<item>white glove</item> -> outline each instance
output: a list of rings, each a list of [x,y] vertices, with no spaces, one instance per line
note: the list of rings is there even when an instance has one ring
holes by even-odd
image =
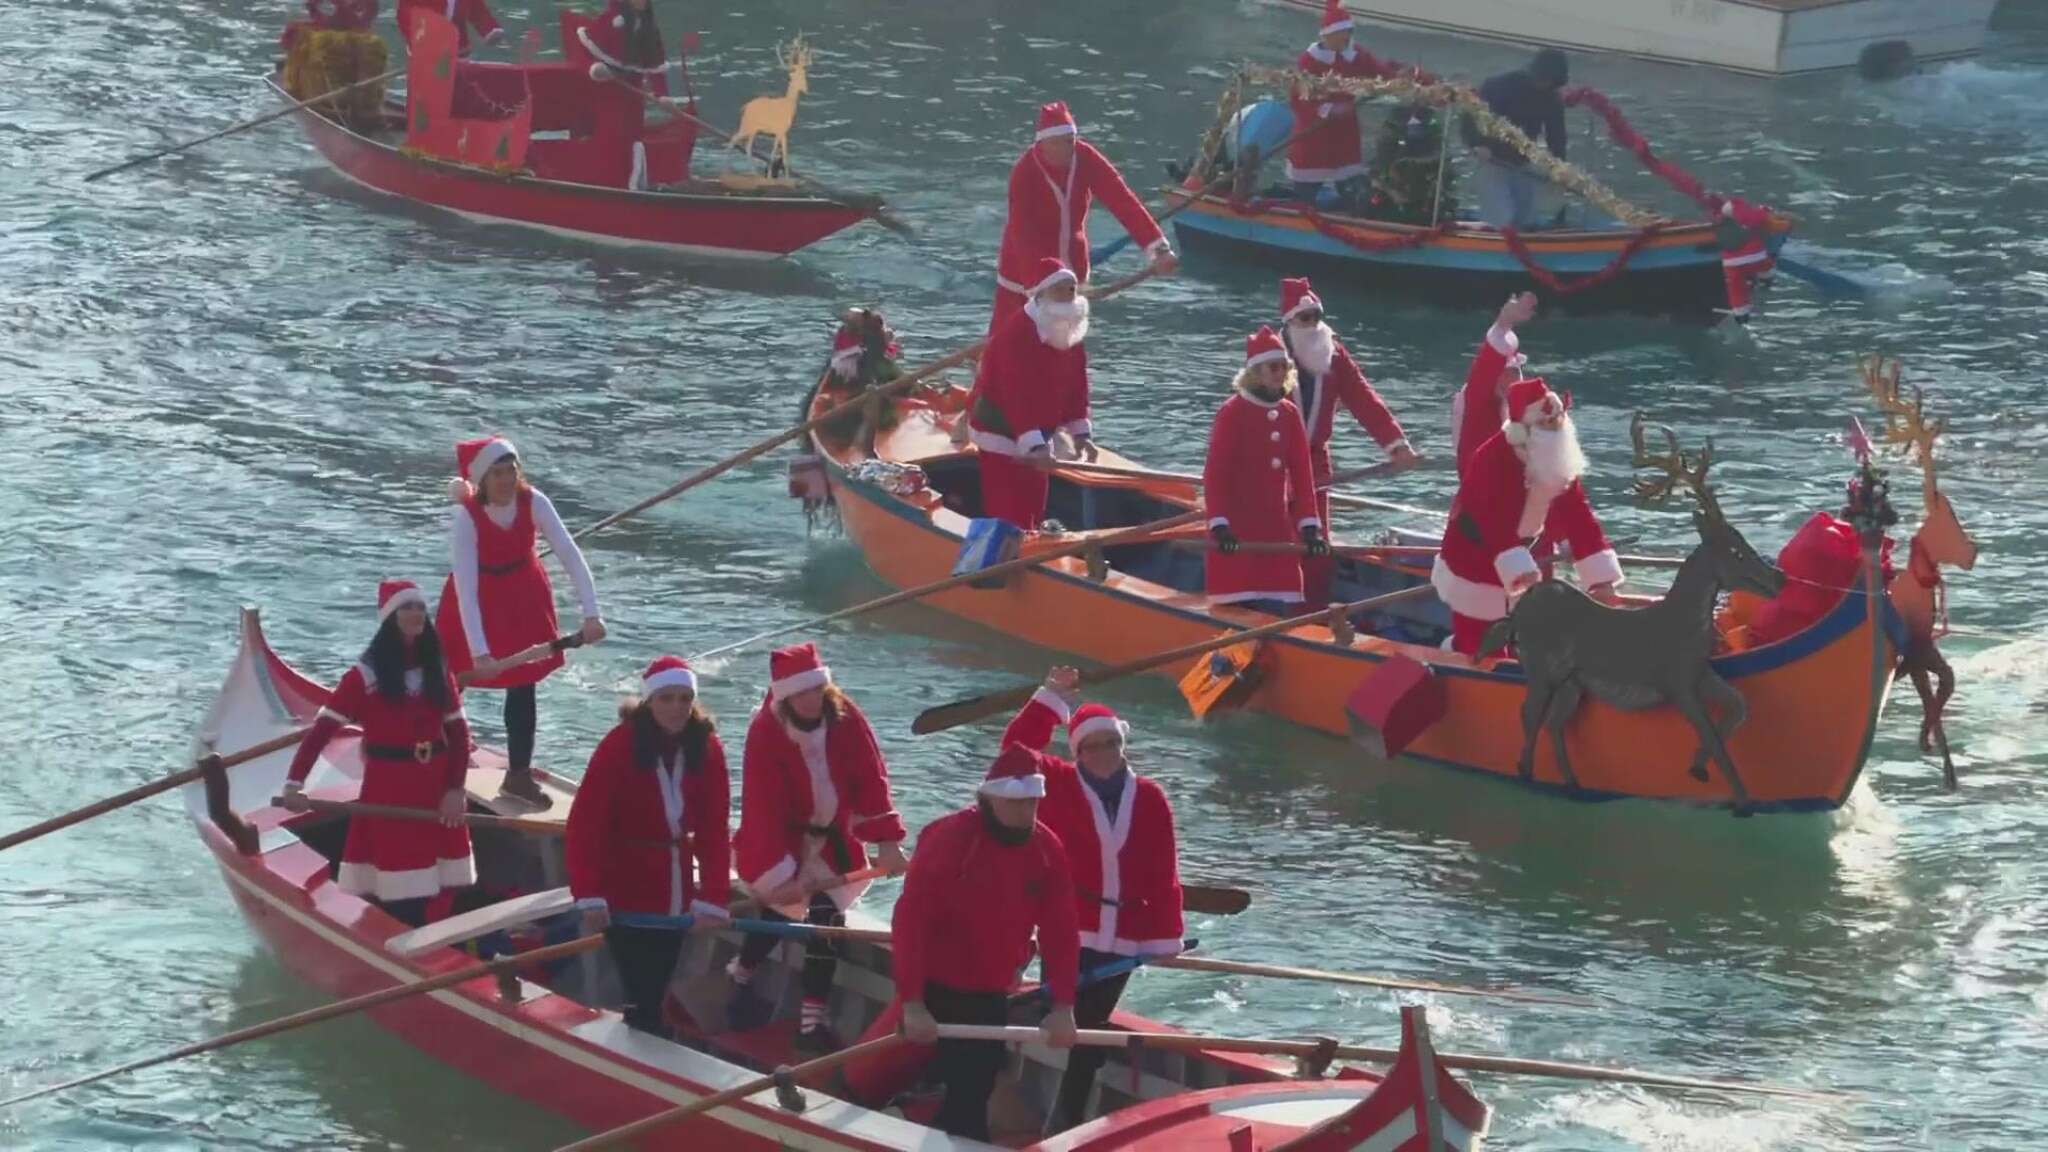
[[[505,39],[505,33],[504,28],[501,27],[492,29],[484,38],[485,42],[491,44],[499,43]]]
[[[1319,118],[1327,119],[1333,114],[1335,107],[1334,103],[1326,102],[1319,105],[1318,110],[1318,114]]]
[[[600,62],[591,64],[589,73],[592,80],[600,83],[608,81],[613,77],[612,71],[605,63]]]

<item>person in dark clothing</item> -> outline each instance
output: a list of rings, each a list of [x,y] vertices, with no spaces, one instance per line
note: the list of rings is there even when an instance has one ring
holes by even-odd
[[[1563,52],[1549,48],[1539,51],[1527,67],[1491,77],[1480,86],[1479,94],[1493,113],[1514,125],[1533,140],[1540,139],[1556,158],[1566,159],[1568,139],[1561,91],[1569,80],[1569,63]],[[1462,136],[1478,161],[1476,180],[1482,219],[1496,228],[1527,227],[1536,222],[1537,198],[1545,183],[1520,151],[1484,135],[1468,117],[1461,122]]]

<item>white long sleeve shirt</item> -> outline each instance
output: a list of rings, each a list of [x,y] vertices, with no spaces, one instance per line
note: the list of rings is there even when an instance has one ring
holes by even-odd
[[[480,659],[491,653],[479,605],[477,589],[478,571],[476,526],[466,507],[458,504],[450,521],[451,567],[456,586],[462,623],[470,651]],[[538,533],[546,540],[573,583],[584,620],[598,618],[600,614],[594,583],[585,558],[548,498],[535,488],[531,492],[532,513]],[[500,528],[510,528],[517,515],[517,503],[483,506],[486,515]]]

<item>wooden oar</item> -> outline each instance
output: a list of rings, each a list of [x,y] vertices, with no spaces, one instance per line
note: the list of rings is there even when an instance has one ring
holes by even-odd
[[[500,660],[487,660],[456,676],[458,686],[465,688],[477,680],[488,678],[506,670],[570,649],[582,647],[586,642],[579,631],[560,635],[552,640],[539,642]]]
[[[1433,593],[1431,585],[1419,585],[1331,607],[1249,629],[1223,633],[1210,639],[1174,648],[1100,670],[1081,672],[1082,684],[1099,684],[1180,661],[1243,642],[1324,623],[1335,614],[1344,616]],[[1040,687],[1035,683],[936,706],[920,713],[911,727],[914,734],[923,735],[941,731],[1019,707]]]
[[[781,1066],[771,1073],[684,1104],[561,1147],[556,1152],[580,1152],[613,1146],[683,1119],[735,1103],[769,1089],[786,1088],[793,1090],[797,1083],[850,1062],[883,1052],[907,1042],[901,1033],[894,1032],[794,1066]]]
[[[885,595],[823,616],[766,630],[740,640],[693,655],[692,661],[701,661],[745,648],[762,641],[915,600],[967,584],[986,580],[1056,559],[1080,554],[1090,550],[1127,544],[1203,519],[1205,515],[1199,508],[1184,513],[1098,536],[1087,537],[983,568]]]
[[[1395,468],[1389,461],[1381,464],[1337,474],[1320,486],[1333,506],[1363,508],[1442,519],[1445,515],[1441,512],[1330,490],[1337,486],[1354,480],[1402,471],[1416,464],[1410,463]],[[1061,461],[1057,470],[1086,472],[1105,475],[1186,483],[1201,487],[1204,481],[1200,475],[1140,468],[1136,469],[1077,461]]]
[[[1698,1091],[1767,1096],[1839,1104],[1845,1096],[1767,1083],[1711,1079],[1582,1064],[1485,1055],[1436,1052],[1436,1063],[1445,1068]],[[1093,1047],[1248,1053],[1278,1056],[1309,1056],[1388,1064],[1398,1057],[1399,1049],[1343,1045],[1331,1053],[1321,1041],[1250,1038],[1164,1032],[1132,1032],[1084,1029],[1077,1031],[1077,1044]],[[993,1041],[1016,1044],[1044,1042],[1045,1032],[1033,1027],[941,1024],[938,1031],[943,1038]]]
[[[83,177],[83,182],[91,182],[191,148],[265,124],[352,90],[390,79],[404,73],[407,66],[401,65],[379,75],[354,82],[288,105],[281,109],[172,146],[135,157],[110,167],[97,170]]]
[[[348,801],[335,801],[302,797],[306,810],[319,813],[374,817],[427,823],[440,821],[439,812],[429,809]],[[472,827],[495,828],[518,831],[537,836],[560,836],[566,834],[563,822],[491,814],[465,813],[461,821]],[[284,797],[272,797],[271,805],[281,808],[289,808]]]
[[[1182,883],[1182,903],[1185,911],[1204,915],[1237,915],[1248,909],[1251,902],[1251,893],[1241,888],[1217,885]]]
[[[518,967],[593,951],[604,943],[603,934],[592,935],[466,967],[274,1019],[68,1081],[43,1087],[0,1102],[1,1108],[98,1082],[118,1075],[263,1038],[495,974]]]

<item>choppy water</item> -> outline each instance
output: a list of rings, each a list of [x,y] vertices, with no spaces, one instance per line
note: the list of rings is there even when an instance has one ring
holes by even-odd
[[[387,573],[439,580],[449,443],[487,429],[513,436],[569,521],[582,524],[786,424],[842,304],[884,302],[918,362],[971,340],[984,321],[1005,176],[1037,101],[1065,95],[1094,139],[1146,183],[1193,147],[1229,59],[1290,55],[1310,18],[1232,4],[759,3],[661,8],[667,29],[706,32],[698,75],[715,119],[776,80],[769,44],[801,26],[822,49],[795,138],[796,162],[841,183],[888,192],[922,231],[914,243],[862,228],[770,269],[689,268],[455,224],[354,194],[282,124],[92,186],[77,178],[113,158],[256,113],[283,6],[109,1],[0,7],[1,508],[10,541],[0,572],[0,827],[16,827],[171,768],[231,655],[236,606],[257,602],[285,656],[331,677],[366,635],[371,587]],[[1966,786],[1950,797],[1909,743],[1919,712],[1909,693],[1884,727],[1856,802],[1837,816],[1741,820],[1633,804],[1578,806],[1412,768],[1367,774],[1342,744],[1251,717],[1198,730],[1163,683],[1119,686],[1110,697],[1137,724],[1137,753],[1176,798],[1190,873],[1256,882],[1252,913],[1194,929],[1213,953],[1452,979],[1552,985],[1615,999],[1611,1014],[1443,1002],[1436,1015],[1444,1046],[1769,1078],[1860,1093],[1841,1107],[1684,1099],[1620,1088],[1484,1079],[1499,1146],[1514,1149],[2014,1149],[2048,1135],[2048,789],[2039,570],[2048,511],[2039,382],[2048,287],[2048,16],[2010,3],[1984,56],[1878,89],[1841,76],[1774,84],[1615,60],[1578,61],[1670,156],[1801,215],[1820,254],[1886,285],[1878,303],[1825,305],[1788,283],[1749,342],[1637,320],[1541,322],[1525,334],[1540,367],[1575,391],[1609,517],[1647,548],[1685,545],[1683,518],[1625,507],[1626,415],[1637,406],[1718,442],[1724,503],[1766,548],[1838,495],[1848,467],[1835,435],[1860,400],[1852,359],[1870,350],[1901,354],[1951,424],[1943,481],[1985,549],[1978,571],[1954,581],[1955,620],[2012,638],[1948,642],[1962,682],[1949,718]],[[0,1085],[9,1092],[310,1004],[243,927],[175,804],[166,799],[9,853],[0,867]],[[428,1063],[363,1023],[349,1021],[0,1114],[0,1142],[25,1147],[545,1148],[572,1134],[564,1124]],[[615,637],[544,687],[542,756],[573,771],[608,720],[612,690],[657,650],[696,650],[879,591],[851,548],[806,537],[771,458],[599,540],[589,553]],[[1200,265],[1099,310],[1098,422],[1107,441],[1161,466],[1191,467],[1243,331],[1274,311],[1266,275]],[[884,734],[902,807],[924,819],[957,802],[989,752],[990,728],[911,741],[907,721],[928,703],[1038,674],[1047,655],[913,608],[818,636]],[[1443,451],[1445,406],[1485,318],[1410,310],[1328,291],[1335,320],[1425,448]],[[1209,1029],[1391,1036],[1393,1001],[1329,989],[1149,973],[1131,991],[1137,1009]],[[1374,31],[1374,47],[1472,77],[1513,62],[1507,49]],[[766,669],[747,656],[708,691],[733,727],[758,698]],[[1577,152],[1630,194],[1668,204],[1578,126]],[[1440,470],[1399,479],[1380,494],[1441,504],[1451,480]],[[514,27],[548,6],[499,5]]]

